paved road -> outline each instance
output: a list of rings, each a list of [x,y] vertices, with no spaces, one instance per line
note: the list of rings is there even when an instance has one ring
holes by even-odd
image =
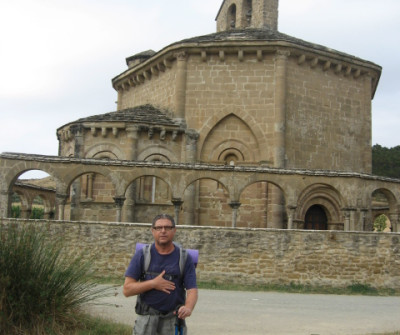
[[[400,297],[378,297],[292,294],[269,292],[251,292],[200,290],[198,303],[193,314],[187,321],[190,335],[264,335],[268,334],[275,335],[361,335],[386,332],[400,331]],[[133,326],[135,316],[134,309],[136,298],[125,298],[121,292],[121,287],[117,287],[114,296],[105,300],[114,306],[90,306],[90,313]]]

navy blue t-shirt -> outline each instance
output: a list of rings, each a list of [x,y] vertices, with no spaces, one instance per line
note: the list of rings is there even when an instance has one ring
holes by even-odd
[[[173,252],[167,255],[160,255],[157,251],[153,243],[150,249],[151,255],[151,261],[147,271],[155,274],[160,273],[165,270],[167,275],[172,275],[176,288],[168,294],[154,289],[144,293],[141,296],[142,301],[151,307],[163,313],[167,313],[173,311],[179,305],[185,304],[185,293],[184,288],[189,289],[197,288],[195,268],[194,264],[190,255],[187,253],[187,259],[183,273],[183,279],[180,275],[179,261],[180,257],[180,252],[179,247],[176,246]],[[126,271],[125,276],[139,281],[143,272],[144,264],[144,248],[134,255]],[[149,280],[155,278],[156,275],[151,275],[147,274],[144,280]]]

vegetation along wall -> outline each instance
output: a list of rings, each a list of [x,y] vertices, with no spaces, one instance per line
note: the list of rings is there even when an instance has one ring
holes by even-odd
[[[343,287],[353,284],[366,284],[378,288],[400,288],[400,233],[347,232],[339,231],[319,231],[229,228],[211,227],[179,226],[175,240],[190,249],[198,249],[200,254],[197,272],[199,280],[205,282],[226,282],[249,285],[262,284],[295,284],[321,286]],[[151,242],[152,238],[149,224],[72,222],[60,221],[33,221],[35,225],[45,228],[50,236],[56,235],[62,237],[70,251],[87,249],[91,254],[96,254],[95,268],[102,277],[121,276],[122,284],[125,270],[134,252],[136,242]],[[1,224],[5,226],[13,222],[21,225],[28,224],[27,220],[2,219]]]

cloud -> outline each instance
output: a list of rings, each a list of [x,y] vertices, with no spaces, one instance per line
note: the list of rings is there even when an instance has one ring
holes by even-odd
[[[115,110],[116,93],[111,85],[111,79],[126,69],[125,58],[148,49],[159,50],[182,39],[216,32],[215,18],[222,2],[217,0],[155,0],[149,1],[123,0],[18,0],[18,1],[0,1],[0,109],[2,120],[0,127],[0,152],[9,151],[56,155],[58,144],[55,134],[57,128],[82,117],[109,112]],[[398,33],[400,29],[400,0],[383,0],[379,2],[368,0],[280,0],[279,30],[286,34],[348,53],[383,66],[383,72],[373,104],[373,141],[385,146],[400,145],[397,136],[399,122],[397,109],[400,103],[398,78],[400,70],[396,63],[399,52]]]

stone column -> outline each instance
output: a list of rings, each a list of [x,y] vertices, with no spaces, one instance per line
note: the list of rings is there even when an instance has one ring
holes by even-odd
[[[275,57],[275,105],[274,110],[275,114],[274,131],[274,166],[277,168],[284,168],[286,164],[286,152],[285,148],[286,142],[286,113],[287,79],[287,64],[290,53],[283,50],[278,50]],[[283,200],[283,195],[280,189],[273,188],[273,191],[271,195],[271,203],[270,208],[273,212],[269,216],[271,220],[268,225],[269,228],[283,228],[283,212],[284,206],[282,206]]]
[[[350,211],[347,209],[342,210],[344,211],[345,220],[344,223],[344,231],[350,231]]]
[[[355,218],[356,210],[355,208],[351,208],[350,210],[349,208],[350,214],[350,230],[352,231],[356,231],[356,222]]]
[[[174,206],[175,224],[178,225],[179,225],[179,215],[183,201],[179,198],[174,198],[173,197],[172,202]]]
[[[366,208],[362,208],[360,211],[360,229],[361,231],[365,231],[366,225],[366,218],[368,213],[368,209]]]
[[[87,200],[92,200],[93,198],[93,183],[95,174],[91,173],[87,175],[87,188],[88,192],[87,196]]]
[[[78,177],[71,185],[71,220],[81,220],[80,214],[81,200],[81,178],[83,177]],[[74,144],[74,157],[79,158],[84,158],[84,138],[83,134],[84,128],[80,125],[71,126],[71,132],[73,135],[75,141]]]
[[[118,87],[117,92],[118,92],[117,103],[117,110],[121,110],[122,108],[122,101],[123,89],[122,87]]]
[[[275,75],[275,118],[274,129],[275,149],[274,166],[278,168],[284,168],[286,155],[285,148],[286,126],[286,115],[287,69],[287,64],[290,53],[282,50],[278,50],[275,59],[275,68],[276,66]]]
[[[399,215],[400,214],[395,213],[391,213],[390,212],[389,217],[391,224],[392,228],[392,232],[400,232]]]
[[[122,214],[122,209],[124,202],[126,198],[124,197],[116,197],[112,198],[114,199],[116,207],[116,222],[121,222]]]
[[[178,122],[182,124],[186,124],[185,118],[186,96],[187,72],[187,55],[184,51],[176,55],[177,63],[176,86],[176,101],[175,99],[176,111],[175,118]]]
[[[293,219],[295,215],[295,213],[297,206],[287,206],[288,210],[288,220],[287,229],[293,229]]]
[[[188,186],[185,192],[184,199],[185,206],[184,207],[184,224],[189,225],[195,225],[195,207],[197,190],[196,189],[196,184],[192,183],[192,184]],[[197,159],[197,143],[199,135],[196,131],[192,129],[188,129],[186,132],[186,163],[195,163]]]
[[[0,192],[0,217],[3,218],[4,218],[8,217],[9,213],[11,213],[10,209],[9,196],[8,190],[4,189],[3,188]]]
[[[363,114],[362,117],[362,124],[363,130],[362,132],[364,136],[363,140],[360,144],[361,152],[362,156],[362,160],[360,167],[364,173],[372,174],[372,153],[371,149],[372,145],[372,102],[371,104],[372,96],[372,76],[368,73],[363,75],[364,85],[364,105],[362,109]]]
[[[68,198],[68,195],[64,194],[60,194],[56,193],[56,210],[55,217],[59,219],[57,220],[63,221],[64,219],[64,217],[65,205]]]
[[[124,208],[124,217],[126,222],[134,222],[135,201],[136,197],[136,188],[137,182],[135,181],[128,186],[126,193],[126,200]],[[130,153],[129,151],[127,159],[134,161],[137,159],[137,150],[139,133],[139,129],[137,125],[133,125],[126,128],[128,142],[128,146],[130,149]]]
[[[229,204],[232,209],[232,227],[235,228],[237,227],[237,218],[238,210],[241,204],[240,202],[231,202]]]

